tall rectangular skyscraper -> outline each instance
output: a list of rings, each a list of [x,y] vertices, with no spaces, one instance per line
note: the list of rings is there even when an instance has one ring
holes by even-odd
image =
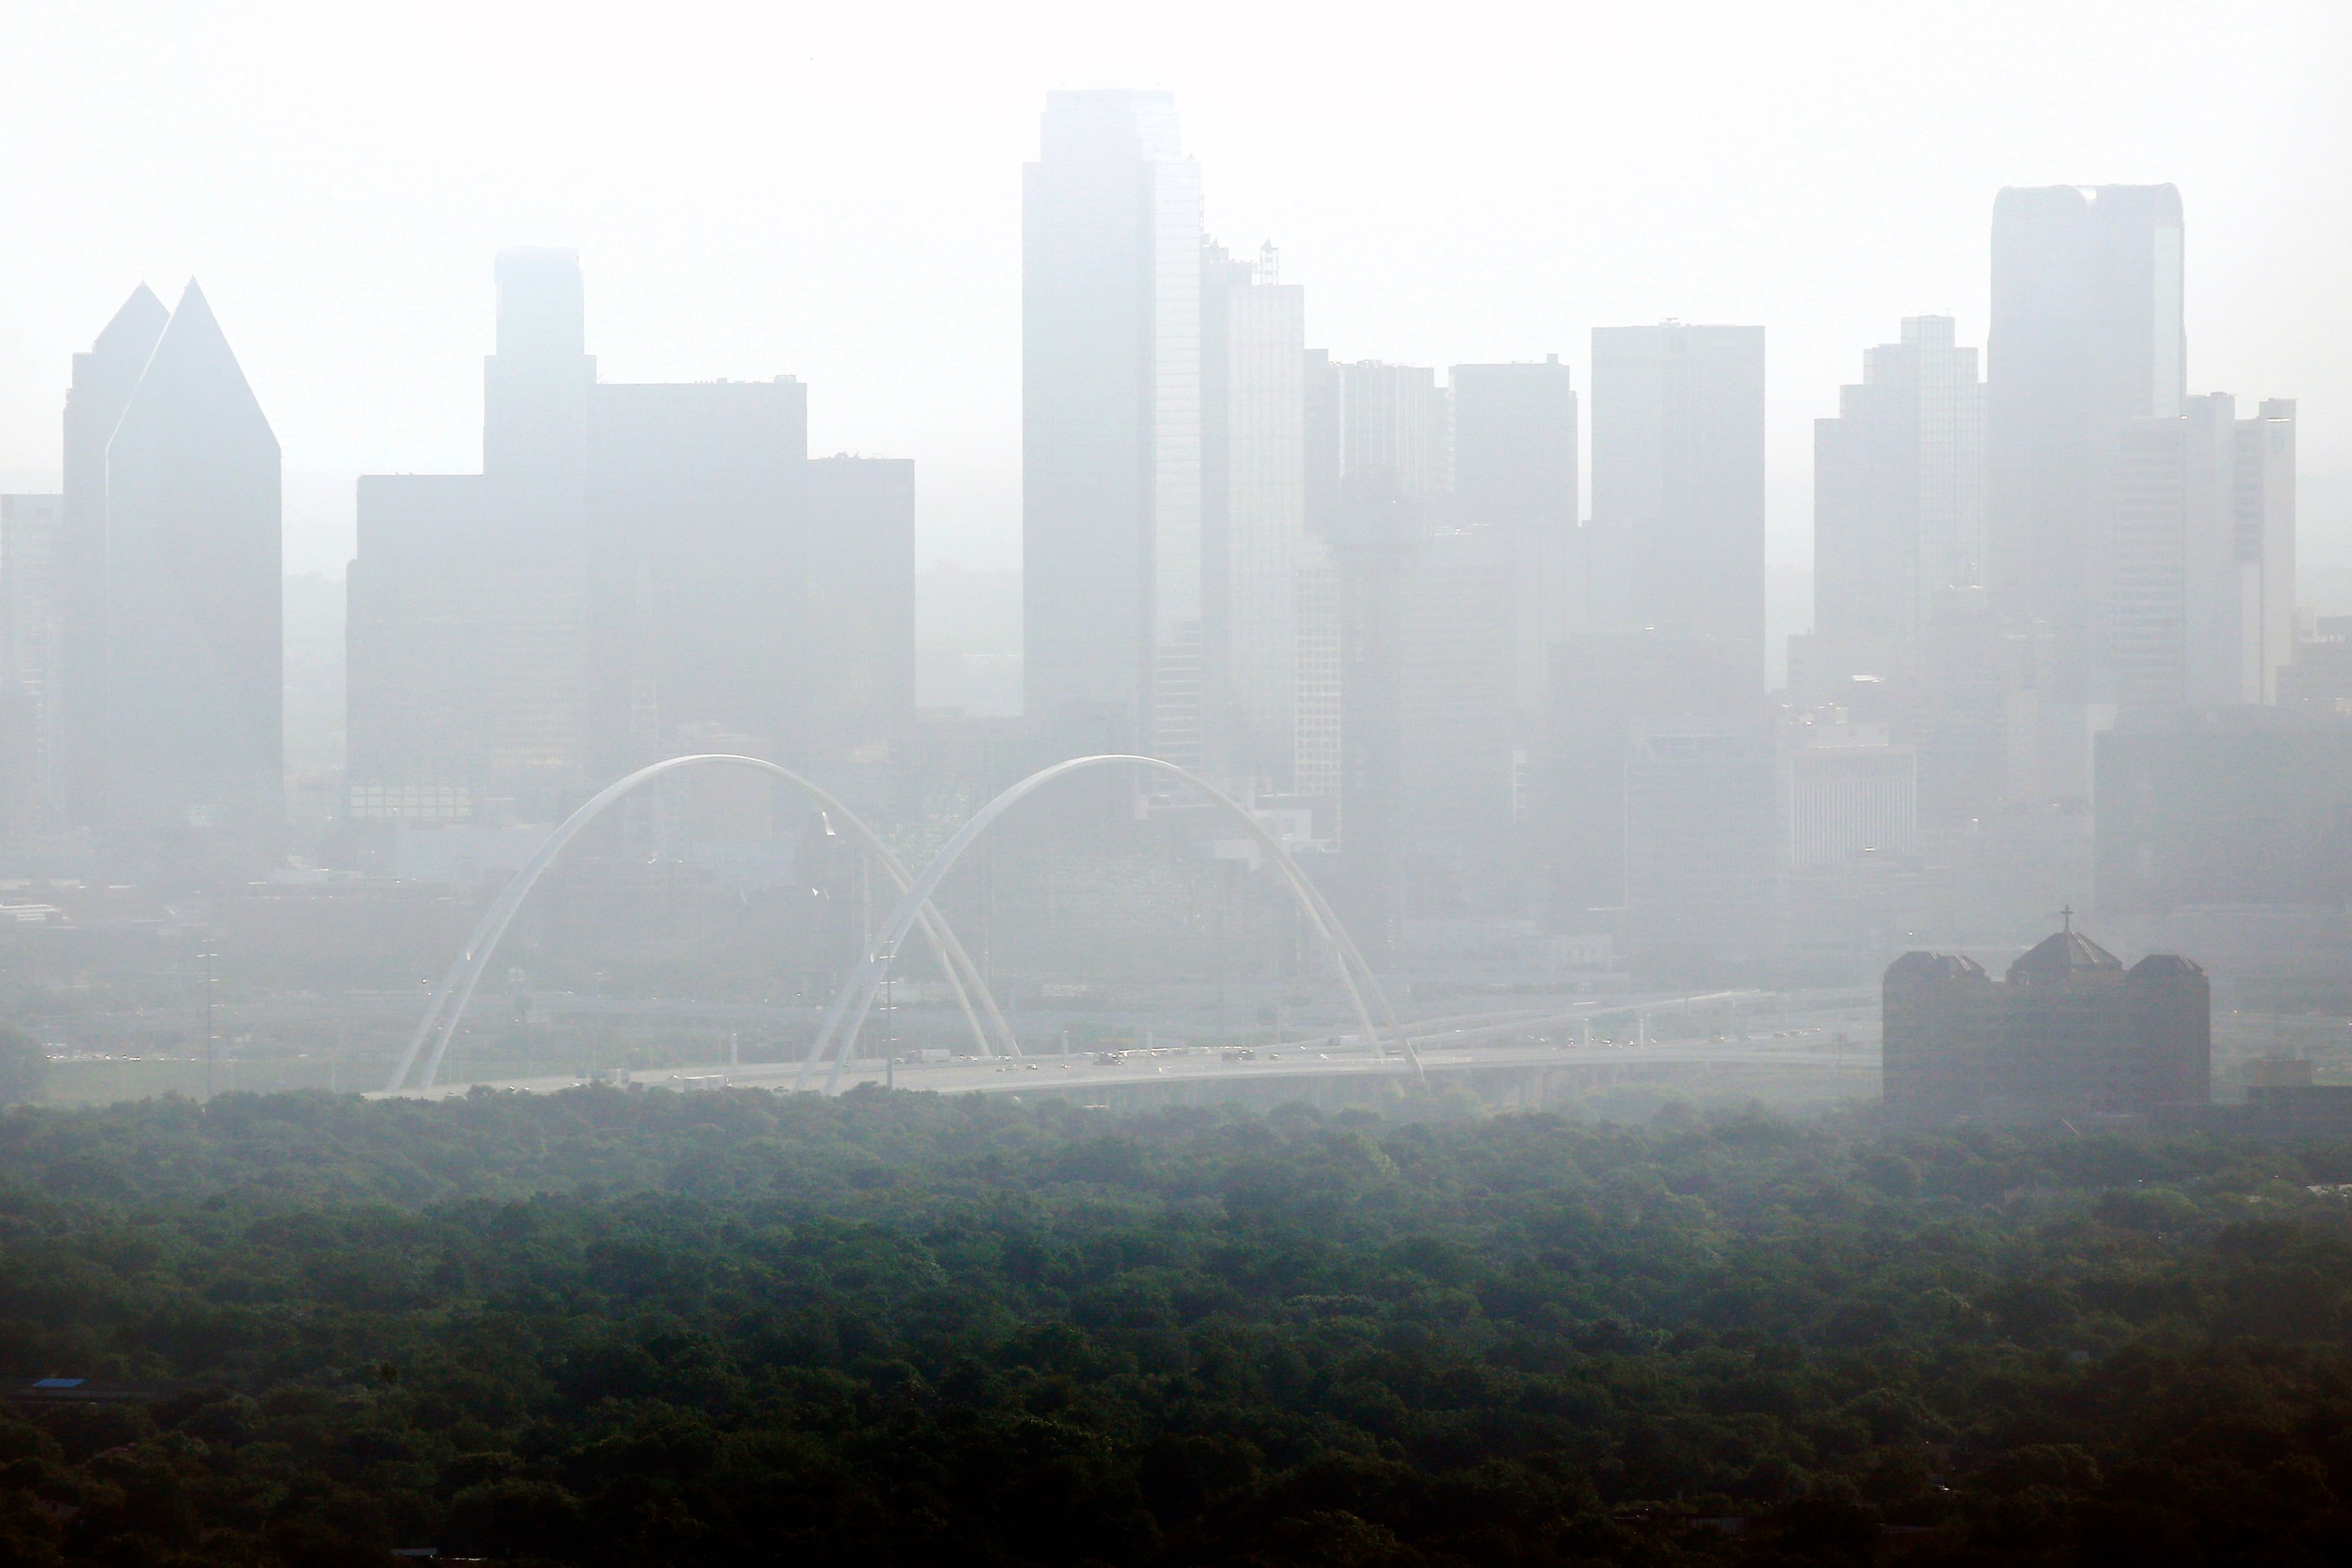
[[[1454,365],[1449,374],[1453,399],[1454,517],[1466,530],[1495,530],[1507,536],[1511,570],[1514,702],[1529,715],[1541,710],[1549,674],[1549,648],[1570,626],[1573,569],[1580,501],[1578,462],[1579,403],[1568,368],[1554,355],[1544,363]]]
[[[482,474],[368,476],[359,481],[359,551],[349,578],[348,773],[353,818],[431,823],[477,819],[485,807],[526,821],[553,820],[596,785],[654,759],[705,746],[710,736],[823,777],[877,750],[911,709],[913,470],[906,462],[844,458],[812,466],[806,457],[807,389],[794,378],[688,384],[600,384],[584,343],[580,267],[575,252],[529,250],[500,255],[498,353],[488,361]]]
[[[1939,590],[1980,585],[1984,546],[1984,394],[1974,349],[1957,346],[1950,317],[1906,318],[1898,342],[1867,350],[1863,384],[1841,388],[1839,416],[1815,421],[1814,505],[1815,668],[1823,677],[1906,679],[1917,675],[1925,625]]]
[[[1762,327],[1667,324],[1593,330],[1592,513],[1595,523],[1620,534],[1630,563],[1633,622],[1674,633],[1713,637],[1736,646],[1761,690],[1764,675],[1765,574],[1764,436],[1765,333]]]
[[[483,795],[510,800],[526,821],[558,816],[611,758],[599,755],[594,720],[630,700],[604,700],[593,686],[613,663],[595,657],[594,624],[587,456],[595,361],[585,353],[582,279],[576,251],[530,247],[498,256],[496,351],[484,360],[484,464],[481,474],[363,476],[358,484],[358,552],[347,580],[350,811],[354,817],[434,821],[469,817]]]
[[[803,518],[806,443],[806,387],[791,376],[765,380],[686,384],[597,384],[589,395],[586,498],[593,608],[589,622],[594,774],[608,778],[667,754],[682,727],[704,726],[752,738],[778,757],[803,761],[809,684],[786,673],[805,668],[812,631],[798,597],[804,576]]]
[[[1197,661],[1202,613],[1201,380],[1202,198],[1199,168],[1181,154],[1174,98],[1166,92],[1087,91],[1049,93],[1038,161],[1025,166],[1024,186],[1024,529],[1025,701],[1032,716],[1108,711],[1142,743],[1154,735],[1156,673],[1164,662]]]
[[[2120,707],[2225,706],[2274,702],[2277,669],[2293,657],[2294,536],[2294,406],[2291,401],[2265,401],[2256,419],[2239,420],[2234,396],[2218,394],[2185,397],[2178,416],[2124,421],[2112,440],[2112,459],[2100,477],[2098,511],[2104,525],[2098,634],[2100,690]]]
[[[1991,316],[1988,343],[1989,583],[1997,608],[2014,621],[2047,626],[2053,646],[2053,700],[2091,708],[2132,700],[2118,662],[2146,666],[2134,649],[2147,634],[2125,600],[2140,590],[2143,565],[2116,556],[2114,520],[2105,510],[2125,421],[2179,416],[2186,392],[2182,207],[2178,190],[2170,185],[2008,188],[1996,198],[1991,234]]]
[[[1290,789],[1295,773],[1300,569],[1320,557],[1307,534],[1305,303],[1303,288],[1279,282],[1276,253],[1268,245],[1255,260],[1235,260],[1213,243],[1202,257],[1202,525],[1204,663],[1211,694],[1210,761],[1229,776]]]

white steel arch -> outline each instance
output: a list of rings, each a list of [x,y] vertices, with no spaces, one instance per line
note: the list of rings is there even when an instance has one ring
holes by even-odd
[[[884,977],[924,907],[963,853],[1007,810],[1046,784],[1076,772],[1108,765],[1133,765],[1171,775],[1186,782],[1242,826],[1271,855],[1307,917],[1334,951],[1339,975],[1369,1050],[1381,1050],[1381,1038],[1358,983],[1359,973],[1379,1002],[1390,1031],[1417,1076],[1423,1072],[1416,1050],[1397,1025],[1391,1007],[1359,949],[1321,895],[1298,868],[1284,844],[1249,812],[1193,772],[1160,759],[1140,755],[1108,754],[1071,759],[1044,769],[1007,788],[968,820],[936,855],[877,931],[866,961],[843,988],[795,1078],[794,1089],[803,1088],[811,1069],[838,1036],[839,1046],[826,1081],[826,1092],[833,1092]]]
[[[712,753],[669,758],[646,766],[607,786],[564,820],[509,881],[477,927],[446,974],[387,1084],[387,1092],[402,1088],[437,1018],[441,1026],[419,1087],[430,1089],[471,995],[507,930],[535,883],[573,837],[611,805],[655,778],[691,766],[722,764],[752,768],[791,784],[841,823],[903,893],[910,881],[906,868],[872,829],[833,795],[809,779],[762,758]],[[926,895],[917,921],[937,957],[982,1054],[994,1054],[988,1033],[972,1009],[971,994],[976,993],[1004,1054],[1023,1054],[978,969]]]

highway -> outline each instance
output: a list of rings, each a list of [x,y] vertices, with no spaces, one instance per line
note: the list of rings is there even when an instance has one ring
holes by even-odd
[[[1014,1060],[968,1058],[931,1063],[855,1060],[841,1074],[841,1088],[887,1082],[898,1088],[950,1093],[1065,1092],[1231,1081],[1236,1086],[1382,1078],[1412,1085],[1414,1068],[1400,1053],[1371,1057],[1345,1037],[1245,1052],[1189,1046],[1097,1055],[1033,1056]],[[1486,1037],[1503,1031],[1520,1036],[1572,1021],[1554,1015],[1421,1033],[1428,1025],[1410,1025],[1430,1085],[1477,1069],[1708,1068],[1876,1070],[1879,1057],[1875,1029],[1851,1029],[1842,1048],[1822,1028],[1783,1032],[1782,1036],[1620,1045],[1496,1044]],[[646,1087],[692,1090],[730,1087],[790,1092],[800,1069],[797,1061],[648,1070],[601,1077]],[[497,1080],[490,1088],[551,1093],[580,1085],[582,1073]],[[472,1085],[453,1083],[399,1091],[401,1097],[438,1099],[466,1094]],[[830,1068],[821,1065],[808,1074],[811,1086],[823,1086]],[[1438,1045],[1439,1038],[1475,1043]]]

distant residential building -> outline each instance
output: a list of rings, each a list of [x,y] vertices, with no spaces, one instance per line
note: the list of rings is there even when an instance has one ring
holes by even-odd
[[[282,484],[279,446],[200,289],[191,280],[156,344],[106,447],[104,709],[104,821],[118,834],[145,837],[214,826],[254,843],[271,840],[283,827]]]
[[[1740,648],[1762,690],[1765,638],[1764,495],[1765,331],[1761,327],[1668,324],[1593,330],[1592,517],[1597,527],[1622,537],[1632,597],[1627,624],[1722,638]]]
[[[1252,260],[1237,260],[1212,243],[1203,248],[1201,289],[1203,633],[1201,640],[1210,731],[1209,761],[1222,774],[1282,790],[1291,789],[1297,768],[1301,572],[1325,562],[1324,542],[1309,538],[1307,523],[1307,374],[1304,289],[1279,281],[1277,255],[1269,244]]]
[[[1168,92],[1051,92],[1042,123],[1039,160],[1024,167],[1023,318],[1024,679],[1028,714],[1049,719],[1074,710],[1110,711],[1134,744],[1150,743],[1155,722],[1153,689],[1162,647],[1176,649],[1202,617],[1201,183],[1199,167],[1181,153],[1175,101]]]
[[[1957,347],[1952,319],[1932,316],[1905,319],[1899,342],[1866,352],[1863,384],[1841,388],[1839,416],[1815,421],[1814,500],[1814,647],[1808,662],[1816,684],[1860,677],[1907,681],[1919,674],[1926,627],[1940,591],[1980,584],[1984,553],[1984,393],[1975,349]]]
[[[2050,936],[2011,965],[2001,983],[1969,957],[1909,952],[1888,966],[1883,980],[1884,1097],[1889,1115],[1912,1123],[1961,1119],[2013,1123],[2098,1114],[2152,1114],[2206,1103],[2210,1098],[2210,1001],[2209,981],[2198,964],[2174,955],[2147,956],[2128,970],[2110,953],[2072,929]]]

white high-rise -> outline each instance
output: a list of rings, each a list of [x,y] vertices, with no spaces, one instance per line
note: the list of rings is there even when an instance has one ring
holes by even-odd
[[[2093,498],[2103,527],[2095,578],[2100,613],[2095,625],[2104,692],[2123,708],[2210,707],[2275,702],[2278,669],[2293,657],[2294,530],[2294,405],[2291,400],[2266,400],[2253,419],[2239,419],[2231,394],[2183,396],[2178,414],[2122,421],[2112,435],[2110,459],[2095,473]]]
[[[1866,351],[1864,383],[1841,388],[1839,416],[1815,421],[1815,644],[1814,672],[1829,678],[1906,678],[1916,675],[1927,614],[1940,590],[1981,584],[1984,550],[1984,394],[1976,349],[1958,346],[1951,317],[1905,318],[1899,342]]]
[[[2084,710],[2083,733],[2101,726],[2096,710],[2146,698],[2156,674],[2147,654],[2157,637],[2147,608],[2156,577],[2174,569],[2156,562],[2130,522],[2107,512],[2109,482],[2129,487],[2153,435],[2126,436],[2126,421],[2178,419],[2186,395],[2183,211],[2177,189],[2162,186],[2004,188],[1995,202],[1991,237],[1990,324],[1988,343],[1988,584],[1998,609],[2019,624],[2046,625],[2054,642],[2053,700]],[[2074,771],[2088,768],[2085,743]]]
[[[1024,494],[1025,700],[1032,715],[1111,712],[1141,742],[1156,741],[1158,671],[1164,666],[1192,670],[1191,689],[1173,702],[1197,747],[1202,570],[1201,184],[1198,167],[1181,154],[1173,96],[1165,92],[1086,91],[1049,93],[1038,160],[1024,169]]]
[[[1279,281],[1275,250],[1267,245],[1255,261],[1234,261],[1222,247],[1208,245],[1202,252],[1202,498],[1205,619],[1210,629],[1212,684],[1222,694],[1213,758],[1234,777],[1288,789],[1295,768],[1300,569],[1321,559],[1319,543],[1310,551],[1306,524],[1304,290]]]

